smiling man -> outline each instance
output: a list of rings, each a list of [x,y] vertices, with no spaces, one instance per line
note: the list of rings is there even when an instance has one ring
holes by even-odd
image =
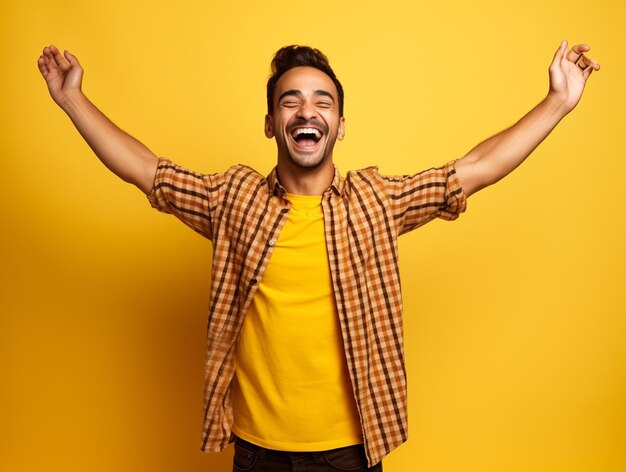
[[[156,155],[105,117],[81,92],[83,71],[76,57],[53,46],[45,48],[37,64],[53,99],[67,113],[100,160],[117,175],[141,189],[155,208],[173,215],[213,242],[212,283],[207,337],[202,451],[218,452],[235,441],[234,470],[275,471],[382,470],[382,459],[407,439],[406,384],[403,352],[401,291],[397,261],[397,237],[436,218],[454,220],[466,207],[466,199],[476,191],[494,183],[515,169],[578,103],[589,75],[600,66],[583,54],[590,48],[582,43],[568,51],[564,40],[555,53],[549,69],[550,83],[546,97],[514,125],[481,143],[460,159],[415,174],[385,177],[374,167],[350,171],[344,179],[332,162],[335,140],[344,138],[343,89],[322,52],[305,46],[287,46],[276,53],[267,87],[268,112],[265,118],[265,134],[277,143],[277,164],[266,178],[247,166],[235,165],[223,172],[206,174],[192,172]]]
[[[343,115],[343,88],[323,55],[303,49],[288,47],[279,51],[274,58],[273,65],[274,74],[268,82],[268,113],[265,118],[265,133],[267,137],[276,139],[278,154],[277,168],[281,183],[293,193],[307,195],[321,195],[332,179],[334,172],[332,157],[333,148],[337,139],[342,140],[344,136],[345,119]],[[304,170],[306,177],[301,177]]]

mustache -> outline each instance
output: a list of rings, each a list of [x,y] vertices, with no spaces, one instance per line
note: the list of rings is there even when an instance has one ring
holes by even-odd
[[[295,128],[302,127],[314,127],[320,129],[325,135],[328,134],[328,126],[324,123],[320,121],[314,119],[308,120],[301,118],[295,118],[292,123],[289,124],[288,128],[288,132],[291,133]]]

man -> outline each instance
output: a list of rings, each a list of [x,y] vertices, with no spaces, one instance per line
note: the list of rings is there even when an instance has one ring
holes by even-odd
[[[475,192],[494,183],[516,168],[578,102],[591,72],[600,65],[583,54],[590,48],[582,43],[568,51],[564,40],[554,55],[550,68],[549,94],[515,125],[479,144],[462,158],[414,175],[382,176],[375,167],[352,171],[344,179],[332,163],[335,140],[344,138],[343,88],[320,50],[291,45],[276,52],[267,86],[268,113],[265,118],[265,134],[277,143],[277,164],[267,178],[240,164],[220,173],[196,174],[158,156],[110,122],[81,92],[82,69],[76,57],[53,46],[46,47],[37,63],[54,100],[68,115],[102,162],[118,176],[142,189],[155,208],[173,214],[214,243],[205,376],[205,417],[202,445],[203,451],[220,451],[235,440],[234,470],[382,470],[382,458],[407,439],[406,388],[403,353],[400,282],[397,264],[397,237],[436,218],[454,219],[465,210],[466,199]]]

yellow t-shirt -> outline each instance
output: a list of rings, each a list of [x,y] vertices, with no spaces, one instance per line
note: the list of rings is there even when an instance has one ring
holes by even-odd
[[[333,292],[326,248],[321,196],[286,195],[292,206],[261,281],[245,318],[236,351],[236,371],[232,386],[234,418],[233,432],[243,439],[266,448],[291,451],[310,451],[331,449],[363,442],[360,421],[347,367]]]

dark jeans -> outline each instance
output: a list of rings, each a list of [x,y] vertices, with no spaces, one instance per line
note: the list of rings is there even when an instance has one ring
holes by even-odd
[[[233,472],[240,472],[334,472],[338,471],[363,472],[382,472],[382,461],[370,468],[367,468],[367,461],[363,444],[356,445],[323,451],[309,452],[292,452],[267,449],[250,443],[235,436]]]

